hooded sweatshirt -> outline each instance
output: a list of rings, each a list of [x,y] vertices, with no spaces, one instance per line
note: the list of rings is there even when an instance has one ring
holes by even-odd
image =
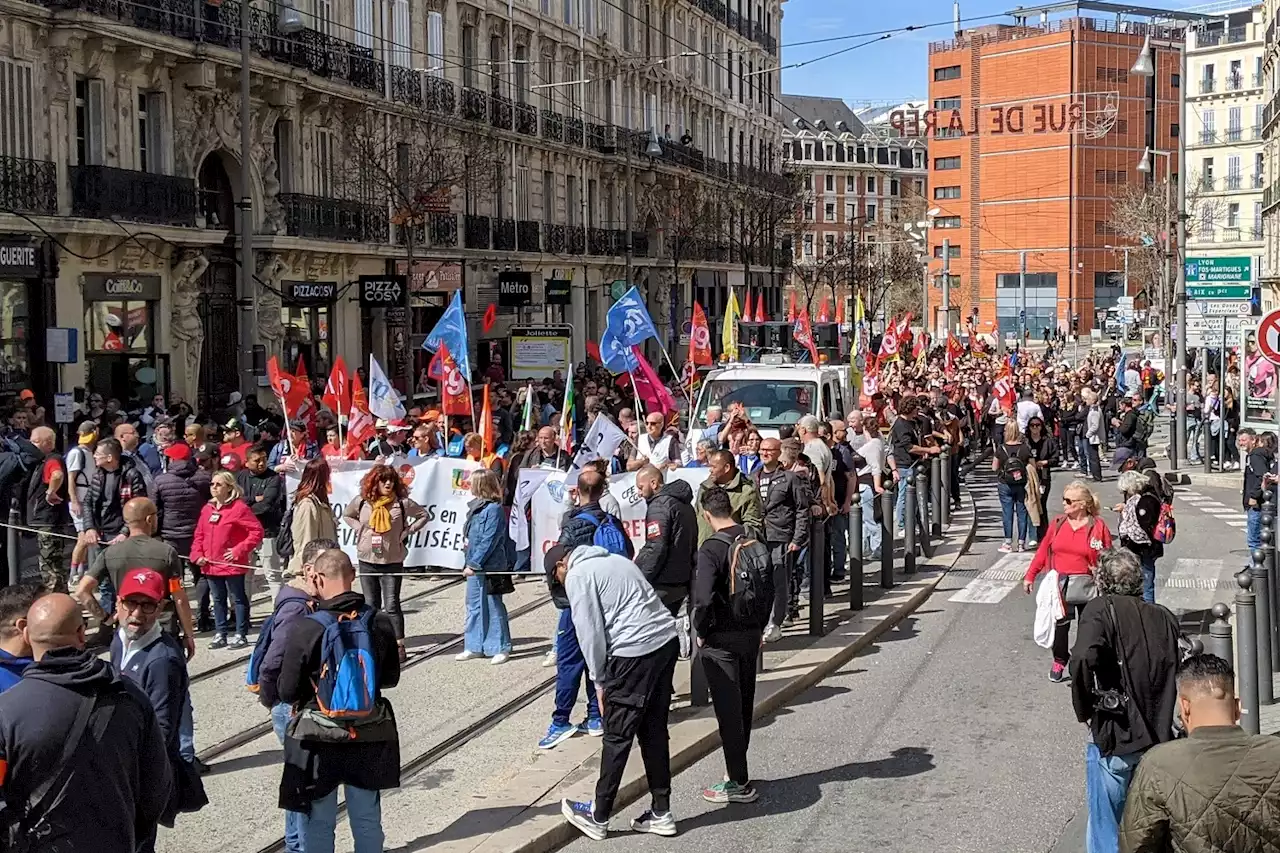
[[[80,649],[68,647],[47,652],[40,661],[28,667],[19,683],[0,695],[0,756],[8,764],[3,788],[9,804],[22,804],[52,774],[57,772],[64,745],[83,700],[96,699],[96,706],[89,719],[89,727],[100,726],[109,701],[113,709],[96,743],[74,755],[66,794],[47,816],[54,832],[41,849],[91,850],[95,853],[134,853],[141,837],[152,832],[169,806],[173,789],[172,770],[161,730],[147,697],[133,684],[120,677],[108,663]]]
[[[575,547],[569,558],[564,585],[574,625],[590,678],[594,681],[603,673],[608,658],[639,658],[656,651],[677,637],[675,619],[661,602],[653,587],[633,561],[593,545]]]
[[[15,656],[0,648],[0,693],[7,691],[19,682],[26,668],[32,664],[33,660],[28,656]]]
[[[655,587],[690,587],[693,575],[693,563],[698,537],[698,519],[692,505],[693,493],[691,486],[685,480],[673,479],[647,502],[643,546],[635,559],[636,564]]]
[[[315,610],[316,603],[314,598],[302,589],[286,584],[281,589],[276,598],[270,642],[263,654],[259,670],[258,693],[259,700],[264,706],[271,707],[279,702],[277,683],[290,632],[299,620],[306,618]]]

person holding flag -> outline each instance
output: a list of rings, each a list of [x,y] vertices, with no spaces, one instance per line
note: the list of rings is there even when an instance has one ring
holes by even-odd
[[[812,334],[809,312],[807,306],[801,309],[794,322],[793,337],[796,342],[806,348],[811,358],[811,363],[817,365],[819,361],[819,357]]]

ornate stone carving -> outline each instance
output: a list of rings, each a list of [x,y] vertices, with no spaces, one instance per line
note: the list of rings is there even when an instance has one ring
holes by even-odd
[[[199,313],[198,306],[202,278],[209,264],[203,251],[188,248],[182,255],[171,271],[172,297],[170,336],[173,369],[181,372],[179,386],[186,397],[193,398],[197,391],[205,332],[204,325]]]
[[[69,81],[70,77],[70,61],[73,50],[69,47],[57,46],[49,49],[49,72],[46,76],[46,91],[51,101],[65,104],[70,100],[71,92]]]
[[[474,7],[461,4],[458,7],[459,22],[461,26],[477,26],[479,18],[479,10]]]
[[[264,343],[268,355],[279,354],[284,332],[281,316],[282,301],[280,295],[281,282],[291,267],[280,254],[271,252],[257,254],[257,278],[264,283],[257,286],[256,314],[258,338]]]

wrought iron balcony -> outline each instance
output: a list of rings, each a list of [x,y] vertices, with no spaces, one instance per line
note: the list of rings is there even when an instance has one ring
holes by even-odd
[[[189,227],[195,227],[197,210],[195,181],[191,179],[101,166],[71,166],[72,214],[80,217],[121,219],[130,221]]]
[[[586,128],[586,143],[592,150],[603,153],[614,153],[615,140],[614,127],[610,125],[587,123]]]
[[[497,92],[489,94],[489,105],[490,109],[489,120],[491,125],[496,128],[510,131],[513,127],[513,108],[511,100]]]
[[[595,256],[606,256],[612,254],[611,238],[611,234],[608,230],[594,227],[588,229],[587,236],[587,254]]]
[[[554,111],[547,109],[541,110],[542,128],[542,138],[551,141],[563,141],[563,135],[564,117],[560,114]]]
[[[586,251],[586,238],[584,226],[574,225],[566,226],[566,240],[568,253],[574,255],[583,255]]]
[[[1227,78],[1227,88],[1231,91],[1237,91],[1243,88],[1243,75],[1238,73],[1233,74],[1229,74]]]
[[[470,249],[489,249],[491,245],[491,224],[490,217],[470,214],[464,216],[464,247]]]
[[[564,125],[564,140],[567,145],[582,146],[584,139],[584,123],[581,118],[573,117],[566,117]]]
[[[1228,128],[1224,133],[1224,141],[1229,142],[1237,142],[1241,141],[1243,133],[1242,128]]]
[[[424,91],[422,79],[420,73],[412,69],[392,65],[390,81],[391,96],[394,101],[421,108],[424,106]]]
[[[1215,84],[1216,82],[1214,78],[1202,78],[1200,81],[1199,90],[1201,94],[1205,94],[1212,93],[1215,89]]]
[[[649,242],[646,232],[632,231],[632,253],[634,257],[649,257]]]
[[[57,166],[51,162],[9,157],[0,157],[0,205],[3,209],[33,214],[57,215]]]
[[[615,256],[624,256],[627,250],[627,231],[620,229],[613,229],[608,232],[609,242],[609,249],[608,254]]]
[[[523,135],[536,137],[538,133],[538,113],[536,108],[529,104],[519,103],[515,105],[515,131]]]
[[[1238,190],[1241,188],[1242,176],[1237,173],[1227,174],[1225,181],[1225,189],[1229,191],[1234,190]]]
[[[536,221],[522,220],[517,222],[517,243],[518,251],[525,252],[541,252],[541,224]]]
[[[458,223],[457,214],[451,213],[436,212],[428,215],[427,224],[427,230],[431,245],[442,247],[456,247],[458,242]]]
[[[1217,131],[1211,128],[1201,129],[1199,140],[1201,144],[1213,144],[1217,139]]]
[[[516,221],[512,219],[496,219],[493,223],[493,249],[503,251],[515,251],[517,244],[517,234]]]
[[[388,241],[388,217],[384,209],[354,201],[299,194],[282,194],[278,197],[284,210],[287,233],[292,236],[337,241],[383,243]]]
[[[566,228],[563,224],[544,223],[543,251],[554,254],[565,254],[567,245]]]
[[[1256,173],[1251,176],[1251,188],[1256,189],[1263,188],[1265,181],[1265,175],[1258,173]]]
[[[485,90],[464,87],[462,91],[461,108],[461,117],[470,121],[488,122],[488,94]]]
[[[457,98],[455,89],[452,83],[442,77],[437,77],[428,75],[424,80],[426,108],[431,111],[451,115],[457,110]]]

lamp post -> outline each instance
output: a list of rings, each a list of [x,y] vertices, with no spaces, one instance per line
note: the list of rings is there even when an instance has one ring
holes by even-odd
[[[1179,130],[1176,155],[1178,165],[1176,221],[1177,261],[1174,283],[1174,296],[1176,304],[1176,345],[1174,358],[1176,365],[1176,413],[1172,449],[1171,466],[1174,470],[1186,455],[1187,334],[1186,317],[1187,299],[1185,274],[1186,260],[1186,144],[1187,122],[1186,88],[1188,84],[1185,44],[1169,40],[1165,46],[1177,52],[1179,67],[1178,107],[1179,117]],[[1148,34],[1130,73],[1141,76],[1155,76],[1152,38]],[[1140,171],[1151,168],[1150,154],[1171,156],[1173,152],[1163,152],[1147,149],[1137,167]],[[1170,237],[1166,223],[1166,259],[1170,254],[1168,244]],[[1167,174],[1172,175],[1172,159]],[[1172,188],[1167,187],[1167,198]]]
[[[251,187],[252,138],[251,117],[251,52],[250,21],[252,10],[249,0],[241,0],[240,11],[241,41],[240,96],[241,199],[239,203],[240,223],[241,261],[237,304],[241,314],[238,325],[240,344],[240,388],[242,392],[250,392],[252,385],[252,354],[255,341],[256,324],[248,322],[249,316],[256,316],[256,291],[254,285],[253,231],[254,227],[253,201]],[[293,35],[306,28],[301,15],[289,1],[280,8],[276,22],[276,31],[282,35]]]
[[[928,232],[934,219],[942,211],[937,206],[926,211],[925,219],[904,225],[904,230],[911,239],[923,246],[923,259],[924,273],[922,285],[922,326],[926,333],[930,330],[929,309],[929,295],[930,265]],[[942,288],[941,308],[945,319],[938,321],[936,317],[933,326],[936,340],[944,340],[950,328],[950,278],[949,273],[950,239],[944,239],[942,247]]]

